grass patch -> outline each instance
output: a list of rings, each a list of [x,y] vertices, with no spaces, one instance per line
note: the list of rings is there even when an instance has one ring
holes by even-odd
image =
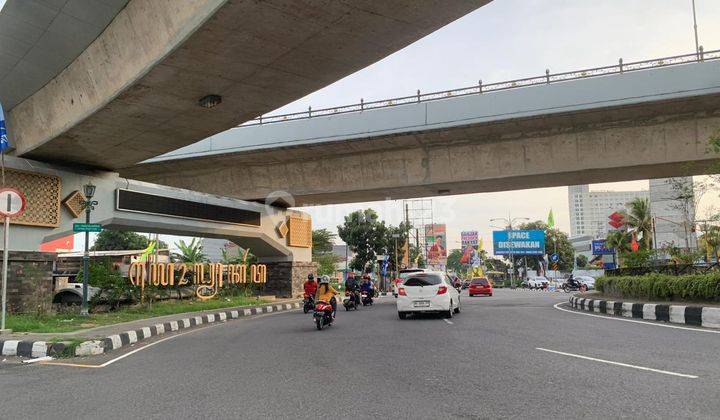
[[[9,314],[6,323],[7,327],[15,332],[56,333],[74,332],[78,330],[161,316],[190,312],[213,310],[223,308],[255,305],[267,303],[267,301],[255,297],[237,296],[231,296],[203,301],[193,299],[183,300],[170,300],[160,301],[150,304],[125,307],[106,313],[100,313],[92,314],[88,317],[82,317],[77,313],[67,313],[45,316],[30,314]]]
[[[55,343],[62,342],[65,346],[63,350],[59,353],[54,356],[60,358],[71,358],[75,356],[75,349],[82,343],[89,340],[86,338],[54,338],[48,341],[50,343]]]

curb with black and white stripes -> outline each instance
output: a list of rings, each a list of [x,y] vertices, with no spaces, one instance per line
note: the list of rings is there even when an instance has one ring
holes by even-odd
[[[300,302],[287,303],[261,306],[249,308],[236,309],[189,317],[115,334],[98,340],[91,340],[80,343],[75,350],[75,356],[86,356],[103,354],[151,337],[190,328],[201,325],[214,323],[249,316],[298,309],[302,306]],[[62,343],[49,343],[42,341],[0,340],[0,353],[4,356],[19,356],[33,358],[58,355],[66,346]]]
[[[574,308],[591,312],[646,320],[663,321],[676,324],[682,324],[710,328],[720,329],[720,308],[716,307],[655,304],[648,304],[629,302],[600,300],[571,296],[570,305]]]

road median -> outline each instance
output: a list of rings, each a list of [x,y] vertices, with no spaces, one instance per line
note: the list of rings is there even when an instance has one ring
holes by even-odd
[[[679,305],[664,303],[644,303],[621,301],[595,299],[579,296],[571,296],[569,300],[570,306],[576,309],[595,313],[639,319],[664,322],[716,329],[720,329],[720,307],[714,306],[686,305]]]

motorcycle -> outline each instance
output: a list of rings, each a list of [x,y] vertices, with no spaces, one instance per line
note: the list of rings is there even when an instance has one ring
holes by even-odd
[[[343,301],[343,305],[348,312],[351,308],[357,310],[358,308],[358,303],[360,299],[359,295],[357,291],[349,292],[351,291],[346,291],[345,294],[346,298]]]
[[[310,310],[311,312],[315,306],[315,304],[313,296],[305,294],[303,302],[303,310],[306,315]]]
[[[567,281],[561,286],[565,293],[569,293],[574,291],[578,291],[583,292],[587,291],[587,285],[583,284],[579,282],[571,282]]]
[[[368,306],[368,305],[372,306],[373,304],[373,299],[371,295],[367,293],[362,293],[361,297],[361,301],[363,306]]]
[[[315,306],[313,316],[316,326],[318,330],[322,330],[326,326],[330,326],[333,322],[333,309],[331,304],[321,301],[319,301]]]

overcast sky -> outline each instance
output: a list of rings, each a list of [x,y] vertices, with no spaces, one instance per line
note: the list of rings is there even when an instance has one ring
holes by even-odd
[[[424,92],[473,85],[480,79],[487,83],[543,74],[546,68],[558,72],[612,64],[622,57],[626,62],[694,52],[691,0],[495,0],[489,4],[424,38],[385,59],[279,110],[285,112],[306,110],[309,105],[316,109],[354,102],[362,97],[367,101],[411,94],[418,89]],[[479,230],[486,244],[490,244],[491,230],[489,219],[495,217],[520,216],[544,220],[552,206],[558,227],[569,232],[567,187],[439,197],[433,199],[435,222],[448,224],[448,248],[458,247],[460,230]],[[403,218],[402,201],[392,201],[303,208],[313,215],[314,227],[326,227],[334,230],[348,211],[370,207],[377,209],[385,219],[396,225]],[[700,43],[707,50],[720,49],[720,0],[696,0]],[[647,188],[647,180],[632,182],[592,185],[591,189],[630,190]]]

